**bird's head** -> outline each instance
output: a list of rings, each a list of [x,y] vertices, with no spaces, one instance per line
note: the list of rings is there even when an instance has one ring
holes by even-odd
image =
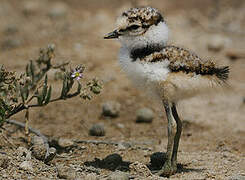
[[[157,9],[150,7],[143,7],[141,8],[132,8],[127,11],[123,12],[117,19],[116,24],[116,29],[113,31],[104,36],[104,39],[109,39],[118,38],[122,44],[130,48],[134,48],[136,46],[144,46],[148,44],[157,43],[162,44],[166,44],[166,43],[168,39],[168,29],[163,17]]]

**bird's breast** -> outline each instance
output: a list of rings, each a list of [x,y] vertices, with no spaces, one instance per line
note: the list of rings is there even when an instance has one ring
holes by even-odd
[[[169,71],[168,66],[169,62],[168,61],[154,62],[143,62],[139,60],[133,61],[129,54],[122,49],[121,48],[119,55],[119,63],[122,69],[133,83],[137,87],[141,89],[150,91],[154,91],[154,89],[158,83],[163,81],[167,78]]]

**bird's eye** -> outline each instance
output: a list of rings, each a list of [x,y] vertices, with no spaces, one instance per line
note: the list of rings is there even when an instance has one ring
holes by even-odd
[[[126,29],[120,29],[120,30],[118,31],[122,33],[126,31]]]
[[[139,28],[141,26],[137,25],[133,25],[128,28],[130,30],[135,30]]]

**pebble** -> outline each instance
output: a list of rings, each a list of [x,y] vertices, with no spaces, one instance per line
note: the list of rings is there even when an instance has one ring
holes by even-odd
[[[52,7],[51,8],[49,12],[48,11],[48,16],[51,18],[56,19],[65,17],[67,14],[67,8],[66,4],[62,3],[57,3]]]
[[[8,167],[9,163],[10,160],[9,160],[7,155],[1,154],[0,155],[0,167],[4,169],[6,169]]]
[[[44,160],[46,155],[46,147],[42,138],[38,136],[33,136],[31,140],[32,146],[31,148],[32,154],[36,159],[40,160]]]
[[[28,171],[33,171],[32,165],[30,161],[24,161],[20,164],[19,168],[20,166],[20,170],[21,169]]]
[[[128,174],[124,172],[117,171],[112,173],[111,173],[109,177],[108,176],[108,180],[129,180],[129,175]]]
[[[97,123],[99,124],[95,124],[90,128],[89,133],[89,135],[94,136],[104,136],[105,134],[105,129],[103,124]]]
[[[166,160],[167,160],[166,153],[160,152],[157,152],[153,153],[150,157],[150,163],[152,167],[159,169],[163,166]]]
[[[121,104],[115,101],[109,101],[102,104],[102,115],[107,117],[111,117],[113,118],[118,117],[120,112]]]
[[[115,170],[122,162],[122,158],[119,154],[113,153],[115,154],[108,155],[108,156],[104,158],[102,164],[103,162],[103,167],[110,170]]]
[[[17,150],[17,155],[19,159],[24,160],[31,160],[31,151],[30,151],[24,147],[19,147]]]
[[[89,174],[86,176],[85,176],[84,180],[99,180],[99,178],[95,173],[91,173]]]
[[[154,114],[152,110],[148,108],[140,108],[142,109],[138,109],[136,113],[136,123],[151,123],[154,118]]]
[[[130,174],[139,175],[139,176],[148,177],[152,176],[152,173],[151,172],[145,164],[141,163],[136,161],[137,162],[135,162],[131,164],[130,163],[129,169],[130,167]]]
[[[22,43],[20,39],[8,38],[10,39],[5,39],[7,40],[3,41],[1,45],[2,49],[6,50],[13,49],[17,48],[17,47],[21,46]]]
[[[232,175],[234,176],[228,177],[228,180],[245,180],[245,176],[241,175]]]
[[[209,38],[210,39],[207,45],[208,50],[212,51],[217,52],[221,51],[223,49],[226,42],[226,39],[223,37],[219,35],[214,35]]]
[[[40,7],[40,5],[39,1],[26,1],[23,5],[23,10],[22,10],[24,15],[28,16],[32,15],[36,13]]]
[[[15,24],[11,24],[7,26],[4,31],[4,34],[8,35],[12,35],[17,33],[19,31],[18,26],[14,25]]]
[[[62,148],[66,148],[64,149],[72,147],[75,145],[74,141],[73,141],[70,139],[63,138],[59,138],[58,143],[58,145]]]
[[[74,170],[71,168],[66,166],[60,165],[58,166],[57,167],[58,177],[62,179],[74,179],[76,178],[76,174],[75,170]]]
[[[227,52],[225,53],[228,58],[233,61],[234,61],[241,58],[245,58],[245,52],[243,50],[232,48],[229,49],[225,51]]]
[[[52,147],[50,148],[49,149],[49,154],[47,158],[46,156],[45,163],[51,162],[49,161],[53,160],[57,153],[57,152],[56,148]]]

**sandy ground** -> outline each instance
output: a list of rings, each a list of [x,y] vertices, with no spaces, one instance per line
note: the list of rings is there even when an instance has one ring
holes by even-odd
[[[145,94],[136,90],[119,68],[117,62],[118,42],[102,40],[103,35],[113,29],[116,17],[123,11],[138,4],[143,4],[145,1],[82,0],[66,0],[60,1],[36,0],[32,1],[24,0],[0,0],[0,61],[6,68],[19,72],[23,71],[27,62],[37,56],[39,48],[44,47],[53,42],[57,48],[56,62],[70,60],[72,64],[84,64],[86,68],[86,78],[97,77],[104,82],[103,92],[91,101],[81,101],[79,98],[62,102],[51,104],[41,109],[33,109],[30,114],[31,120],[31,126],[39,130],[50,139],[91,140],[121,142],[129,143],[132,147],[125,147],[121,148],[115,145],[78,143],[67,152],[60,152],[49,165],[33,158],[31,159],[33,170],[21,170],[20,165],[23,161],[18,155],[17,148],[21,146],[28,148],[23,131],[11,125],[4,125],[5,130],[1,130],[0,158],[8,158],[7,166],[1,164],[0,171],[1,179],[51,179],[62,178],[59,174],[59,166],[65,166],[72,175],[63,178],[97,179],[108,179],[115,169],[101,167],[97,161],[115,153],[120,155],[125,165],[124,170],[118,169],[128,174],[131,179],[157,179],[155,175],[144,176],[137,171],[134,175],[127,165],[136,162],[149,165],[151,155],[155,152],[162,152],[166,150],[167,137],[166,118],[162,106],[148,99]],[[172,176],[171,179],[245,179],[245,71],[245,57],[231,59],[226,55],[231,52],[237,56],[245,51],[245,3],[241,0],[228,1],[176,0],[151,0],[148,4],[161,10],[171,30],[170,44],[174,44],[192,50],[204,58],[213,58],[220,64],[229,65],[231,70],[229,83],[231,88],[226,91],[203,97],[196,97],[179,103],[178,108],[181,117],[184,121],[184,127],[179,149],[179,166],[178,173]],[[111,119],[101,117],[101,104],[110,100],[119,102],[121,106],[119,117]],[[156,116],[151,124],[135,123],[135,112],[142,107],[152,108]],[[103,123],[106,130],[106,135],[102,137],[93,137],[88,135],[89,128],[96,123]],[[12,118],[23,122],[24,113],[20,113]],[[59,87],[54,91],[59,92]]]

